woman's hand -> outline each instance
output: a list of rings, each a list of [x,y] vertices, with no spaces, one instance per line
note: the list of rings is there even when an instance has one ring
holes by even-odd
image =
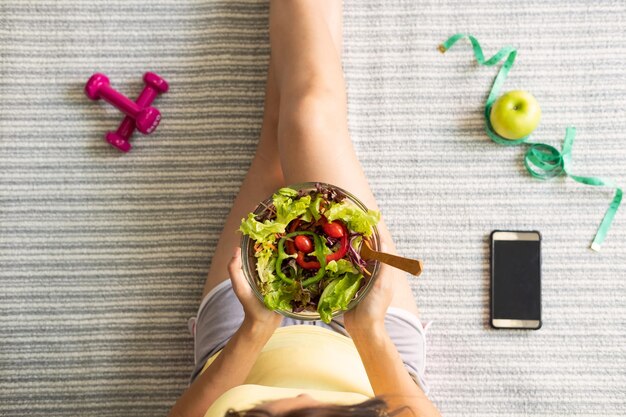
[[[170,412],[169,417],[188,416],[204,416],[207,410],[223,393],[236,386],[243,385],[267,341],[282,321],[283,317],[267,309],[254,295],[242,272],[241,265],[241,252],[238,247],[228,265],[228,269],[235,294],[243,306],[245,317],[243,323],[226,344],[220,355],[195,380],[179,399]]]
[[[245,316],[243,326],[248,326],[252,329],[259,330],[265,330],[272,333],[280,326],[283,317],[277,313],[266,308],[258,299],[254,294],[242,271],[241,249],[237,248],[228,266],[228,269],[234,292],[241,303],[243,307]]]
[[[378,276],[372,288],[365,298],[355,307],[344,314],[344,325],[349,334],[353,334],[359,331],[364,331],[369,332],[373,331],[384,330],[384,321],[385,315],[393,297],[393,286],[396,270],[385,264],[381,264],[381,268]],[[385,251],[385,247],[383,243],[380,250]]]

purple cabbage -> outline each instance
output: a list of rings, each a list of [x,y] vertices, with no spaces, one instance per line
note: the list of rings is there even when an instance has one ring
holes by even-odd
[[[333,201],[338,203],[342,201],[346,198],[346,195],[342,192],[334,187],[325,185],[320,183],[315,183],[315,187],[318,193],[321,194],[326,201]]]
[[[363,259],[358,251],[354,249],[353,244],[354,240],[355,240],[363,235],[359,233],[352,233],[349,239],[349,242],[347,256],[349,260],[363,270],[368,266],[367,262]]]

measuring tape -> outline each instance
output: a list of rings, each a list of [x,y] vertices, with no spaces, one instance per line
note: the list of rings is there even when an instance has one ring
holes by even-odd
[[[530,145],[524,157],[524,165],[531,176],[540,180],[546,180],[557,177],[563,174],[582,184],[615,188],[614,197],[607,210],[590,247],[595,251],[599,251],[621,202],[623,193],[621,189],[614,182],[595,177],[585,177],[571,174],[571,153],[576,131],[575,127],[567,127],[562,150],[558,150],[552,146],[541,143],[527,143],[530,135],[514,140],[505,139],[495,132],[490,121],[490,115],[491,109],[506,78],[514,63],[517,53],[513,47],[505,46],[486,61],[480,43],[471,35],[458,33],[452,36],[439,46],[439,50],[444,53],[448,50],[460,39],[467,38],[471,42],[474,54],[479,64],[486,66],[493,66],[504,60],[492,86],[485,105],[485,131],[492,141],[505,146],[514,146],[523,144]]]

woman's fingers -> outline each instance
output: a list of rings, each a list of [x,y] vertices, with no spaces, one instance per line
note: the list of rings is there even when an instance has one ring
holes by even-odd
[[[269,326],[272,331],[279,326],[282,320],[281,316],[265,307],[257,298],[254,294],[242,271],[241,248],[236,248],[228,265],[228,269],[234,292],[242,305],[245,317],[244,320],[253,323],[262,323],[262,327]]]
[[[376,281],[372,288],[372,292],[376,294],[385,305],[385,310],[389,305],[393,295],[396,278],[399,271],[387,264],[381,263],[379,273],[376,278]],[[385,251],[386,246],[384,242],[381,243],[381,251]]]
[[[380,284],[381,278],[388,274],[388,267],[385,263],[379,262],[380,266],[377,282],[376,282],[375,286],[379,286]],[[381,238],[379,251],[384,253],[388,250],[388,246],[385,241],[385,240]]]
[[[228,265],[228,270],[229,274],[233,287],[233,289],[238,296],[246,295],[247,291],[245,290],[249,288],[242,270],[241,254],[241,250],[238,246],[234,252],[231,260]]]

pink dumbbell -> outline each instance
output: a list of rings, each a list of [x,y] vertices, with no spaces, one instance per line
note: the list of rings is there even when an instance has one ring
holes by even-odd
[[[150,107],[143,108],[110,86],[109,80],[104,74],[96,73],[91,76],[85,87],[85,94],[92,100],[97,100],[101,98],[116,107],[128,116],[134,119],[138,130],[145,134],[150,134],[155,130],[159,123],[161,118],[160,113],[156,108]]]
[[[150,106],[157,96],[168,91],[169,87],[167,82],[155,73],[148,72],[144,74],[143,80],[146,85],[138,97],[135,102],[140,107],[145,107]],[[105,137],[106,141],[121,151],[128,152],[132,147],[129,140],[135,129],[135,120],[129,116],[126,116],[115,132],[106,132]]]

